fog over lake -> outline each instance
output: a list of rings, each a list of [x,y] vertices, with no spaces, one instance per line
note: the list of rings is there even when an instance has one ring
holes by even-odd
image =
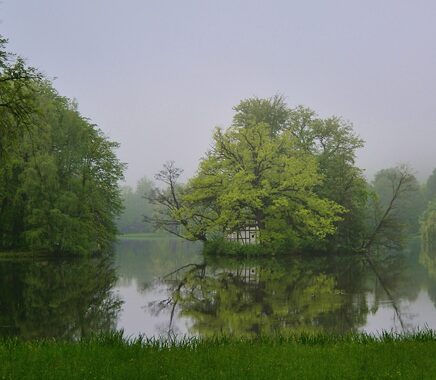
[[[55,86],[62,95],[77,99],[80,111],[100,126],[107,135],[121,143],[119,158],[130,165],[125,178],[130,185],[144,175],[151,177],[166,160],[174,159],[188,177],[195,173],[199,159],[209,147],[214,126],[228,126],[233,114],[232,107],[242,99],[253,96],[264,97],[283,94],[291,106],[302,104],[313,109],[323,117],[335,114],[354,123],[355,130],[367,143],[358,154],[358,162],[370,177],[379,169],[405,161],[418,171],[418,179],[425,180],[435,165],[434,143],[436,136],[436,51],[434,47],[436,4],[431,1],[389,1],[345,2],[231,1],[209,2],[200,1],[168,2],[131,0],[122,2],[106,1],[4,0],[0,5],[0,33],[9,38],[9,49],[29,59],[28,63],[39,68],[50,78],[56,77]]]

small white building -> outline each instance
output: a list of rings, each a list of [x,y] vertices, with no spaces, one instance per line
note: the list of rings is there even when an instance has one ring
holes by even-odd
[[[255,224],[250,224],[252,225],[248,225],[241,229],[232,232],[227,235],[226,239],[229,241],[235,241],[241,244],[258,244],[259,242],[259,229],[257,225]]]

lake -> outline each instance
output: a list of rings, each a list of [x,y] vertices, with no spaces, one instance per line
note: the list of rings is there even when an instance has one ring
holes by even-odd
[[[418,253],[420,249],[410,249],[403,253],[394,252],[373,259],[373,268],[357,256],[309,256],[241,259],[231,258],[203,257],[201,245],[176,239],[157,238],[146,240],[121,240],[116,244],[114,254],[96,258],[52,259],[42,258],[0,259],[0,336],[18,336],[28,339],[40,337],[60,337],[75,339],[95,333],[123,329],[126,336],[168,337],[172,339],[184,336],[207,336],[226,334],[248,337],[261,335],[290,334],[297,332],[330,332],[339,333],[361,331],[376,333],[386,330],[400,332],[426,328],[436,328],[436,258]]]

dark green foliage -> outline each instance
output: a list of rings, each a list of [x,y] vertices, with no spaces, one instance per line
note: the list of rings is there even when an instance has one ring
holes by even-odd
[[[432,331],[411,335],[382,334],[379,338],[363,334],[340,336],[317,334],[303,334],[285,338],[279,337],[253,340],[228,338],[214,338],[205,340],[191,339],[175,343],[144,339],[126,341],[118,334],[82,340],[78,342],[51,341],[24,342],[16,340],[8,340],[0,343],[0,377],[6,379],[124,379],[267,379],[328,379],[432,379],[436,370],[434,358],[436,354],[436,340]]]
[[[336,233],[330,236],[327,241],[317,245],[313,248],[341,251],[353,250],[359,247],[366,233],[365,218],[365,213],[368,197],[368,188],[361,169],[355,165],[356,151],[364,146],[364,141],[354,133],[352,124],[346,122],[340,118],[335,116],[325,119],[319,118],[313,110],[301,106],[290,110],[288,127],[296,138],[297,143],[301,149],[315,156],[318,163],[319,171],[322,175],[323,180],[316,189],[318,195],[329,199],[342,206],[345,211],[342,215],[342,220],[337,223]]]
[[[31,127],[33,120],[33,116],[37,110],[37,106],[35,100],[35,96],[38,91],[38,84],[41,80],[42,76],[36,69],[26,66],[24,60],[6,51],[6,46],[7,40],[0,35],[0,162],[4,164],[3,160],[17,148],[20,140],[25,132]]]
[[[9,121],[0,125],[0,132],[4,145],[12,147],[0,157],[0,249],[26,249],[85,254],[104,249],[115,236],[116,232],[114,218],[122,210],[118,182],[122,177],[124,167],[113,153],[118,144],[108,140],[101,131],[79,114],[76,104],[66,98],[59,96],[50,83],[32,75],[34,71],[25,67],[20,59],[16,64],[20,65],[19,74],[12,74],[6,69],[0,72],[0,86],[10,85],[4,91],[14,92],[18,86],[27,89],[25,95],[11,95],[14,100],[5,110],[0,107],[0,112],[9,113],[1,119]],[[9,133],[11,129],[18,133]]]

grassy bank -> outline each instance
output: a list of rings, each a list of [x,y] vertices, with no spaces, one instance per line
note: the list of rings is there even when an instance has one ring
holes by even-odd
[[[293,338],[249,341],[222,338],[214,340],[190,340],[177,345],[153,341],[125,341],[119,336],[101,337],[78,342],[48,341],[23,342],[18,340],[0,341],[0,379],[207,379],[211,378],[234,379],[279,379],[283,378],[314,379],[352,379],[356,378],[381,379],[401,378],[408,379],[436,378],[436,334],[429,332],[403,337],[385,336],[377,339],[366,335],[354,335],[343,337],[301,335]]]

